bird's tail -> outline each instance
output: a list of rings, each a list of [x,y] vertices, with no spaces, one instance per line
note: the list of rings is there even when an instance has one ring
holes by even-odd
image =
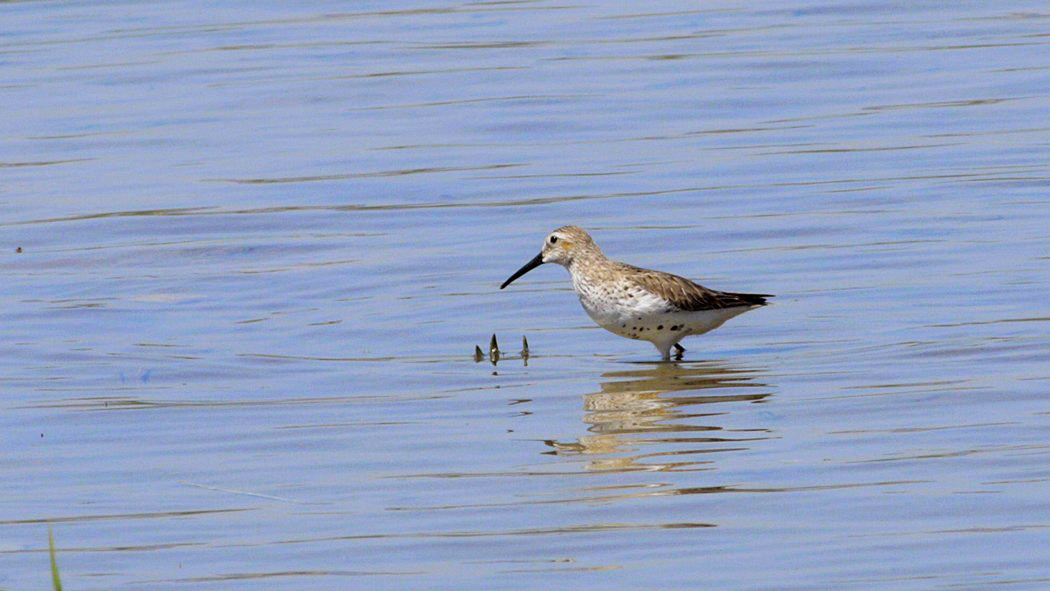
[[[727,294],[738,298],[749,305],[767,305],[767,298],[776,297],[771,294],[758,294],[736,293],[729,292],[731,293]]]

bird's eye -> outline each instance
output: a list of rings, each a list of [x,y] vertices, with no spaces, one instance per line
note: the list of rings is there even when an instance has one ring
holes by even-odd
[[[551,236],[549,240],[550,243],[552,244],[556,243],[558,239],[557,236]]]

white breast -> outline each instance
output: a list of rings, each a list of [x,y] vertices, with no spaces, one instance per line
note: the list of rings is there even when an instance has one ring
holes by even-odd
[[[648,322],[669,308],[668,302],[626,281],[603,283],[588,283],[574,279],[574,287],[586,312],[600,326],[614,333],[631,338],[644,338],[642,329]]]

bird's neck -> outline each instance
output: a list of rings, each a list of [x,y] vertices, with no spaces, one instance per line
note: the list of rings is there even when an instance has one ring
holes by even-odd
[[[594,275],[611,264],[611,261],[600,251],[582,253],[572,259],[567,268],[574,279],[582,278]]]

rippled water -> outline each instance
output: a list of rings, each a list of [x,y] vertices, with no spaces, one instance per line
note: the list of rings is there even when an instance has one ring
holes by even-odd
[[[1044,3],[473,3],[124,3],[15,2],[3,4],[0,170],[0,446],[0,589],[48,589],[47,523],[54,529],[63,579],[69,589],[593,588],[830,589],[1045,589],[1050,579],[1050,305],[1049,13]],[[683,363],[661,364],[650,344],[617,338],[591,325],[559,267],[543,266],[501,292],[499,283],[535,254],[548,230],[570,222],[586,227],[612,257],[689,276],[715,288],[778,294],[773,304],[692,340]],[[505,353],[497,365],[471,356],[495,332]],[[523,334],[531,346],[527,363],[516,352]]]

